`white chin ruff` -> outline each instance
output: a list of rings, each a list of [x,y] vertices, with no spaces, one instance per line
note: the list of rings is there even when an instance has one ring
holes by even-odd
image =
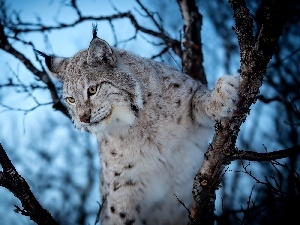
[[[115,128],[113,129],[129,126],[133,124],[136,118],[135,114],[134,113],[129,106],[116,106],[112,108],[112,111],[110,115],[109,115],[100,122],[97,124],[93,124],[87,125],[89,124],[83,124],[80,122],[75,123],[77,128],[78,128],[83,131],[84,131],[88,130],[90,133],[95,134],[106,131],[107,130],[111,128]]]

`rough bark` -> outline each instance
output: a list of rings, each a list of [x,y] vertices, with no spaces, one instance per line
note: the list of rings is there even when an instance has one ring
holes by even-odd
[[[200,34],[202,23],[202,16],[199,12],[194,0],[178,0],[178,2],[184,22],[184,39],[183,45],[184,49],[182,53],[182,61],[183,71],[202,83],[202,84],[207,85],[207,81],[203,65],[203,56],[202,49],[201,32]]]
[[[4,187],[16,196],[21,202],[23,209],[17,206],[16,206],[16,211],[21,213],[23,215],[27,216],[39,225],[58,225],[58,224],[47,210],[43,208],[33,194],[28,184],[25,180],[17,171],[8,157],[6,153],[1,144],[0,145],[0,164],[4,170],[0,172],[0,186]]]
[[[242,80],[237,107],[232,117],[226,121],[217,122],[216,127],[216,132],[205,156],[205,160],[201,168],[196,175],[193,189],[194,199],[193,208],[191,214],[191,224],[203,224],[214,225],[214,219],[215,193],[219,187],[222,177],[222,172],[225,166],[229,164],[233,159],[237,152],[235,145],[238,133],[241,125],[250,111],[250,107],[256,100],[257,95],[267,68],[268,63],[274,53],[279,39],[287,22],[285,16],[287,12],[287,7],[281,1],[281,5],[278,1],[269,1],[264,7],[262,25],[259,31],[259,35],[255,38],[253,32],[253,19],[248,8],[244,0],[229,0],[234,13],[235,27],[234,27],[238,40],[240,48],[240,57],[241,61],[240,68]]]

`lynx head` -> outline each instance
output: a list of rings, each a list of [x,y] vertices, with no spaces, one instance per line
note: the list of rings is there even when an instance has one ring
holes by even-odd
[[[51,74],[60,80],[63,84],[63,96],[70,114],[76,126],[80,129],[88,130],[93,133],[97,133],[113,127],[128,126],[133,124],[137,116],[138,110],[142,108],[142,96],[139,83],[134,75],[124,70],[118,66],[118,58],[115,51],[104,41],[94,35],[94,37],[90,44],[88,49],[79,52],[70,58],[64,58],[60,57],[48,56],[38,51],[38,53],[45,57],[46,64]]]

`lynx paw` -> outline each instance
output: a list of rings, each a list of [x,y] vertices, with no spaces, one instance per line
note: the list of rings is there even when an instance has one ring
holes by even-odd
[[[217,80],[215,87],[211,94],[211,98],[207,108],[206,111],[209,116],[215,120],[219,120],[223,118],[230,117],[235,109],[235,105],[238,99],[238,95],[241,79],[242,78],[238,75],[225,75]]]

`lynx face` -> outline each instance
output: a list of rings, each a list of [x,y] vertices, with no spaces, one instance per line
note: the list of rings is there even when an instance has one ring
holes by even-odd
[[[128,93],[117,88],[111,84],[106,82],[99,84],[95,82],[87,83],[80,79],[75,87],[66,89],[64,91],[64,98],[69,109],[69,111],[76,126],[80,129],[84,129],[89,131],[92,133],[97,133],[115,125],[116,126],[129,125],[133,123],[135,119],[135,113],[131,107],[130,97]]]
[[[112,50],[106,42],[98,38],[92,40],[88,49],[77,53],[73,58],[64,58],[52,57],[46,58],[46,63],[51,73],[63,82],[63,97],[69,110],[69,112],[76,126],[80,129],[88,130],[92,133],[96,133],[101,132],[109,128],[117,127],[128,126],[134,123],[138,110],[142,108],[142,100],[140,86],[138,82],[133,75],[116,67],[116,59]]]

